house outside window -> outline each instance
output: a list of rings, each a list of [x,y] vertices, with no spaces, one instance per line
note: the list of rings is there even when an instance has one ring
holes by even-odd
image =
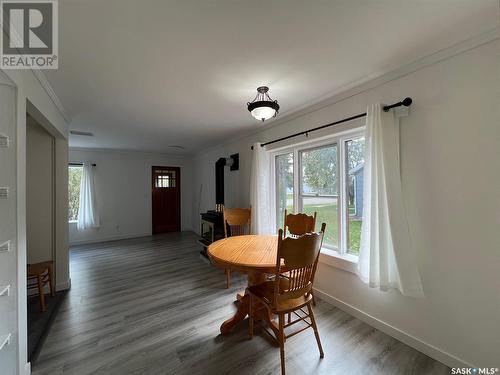
[[[68,196],[69,202],[68,206],[69,210],[69,214],[68,218],[69,222],[76,222],[78,219],[79,204],[80,196],[80,186],[82,175],[83,170],[83,166],[76,166],[70,165],[68,168]]]
[[[364,187],[363,174],[365,149],[363,133],[358,130],[347,135],[329,137],[325,140],[305,143],[271,152],[274,175],[274,183],[276,211],[276,229],[283,228],[284,212],[286,207],[289,213],[297,213],[301,212],[310,215],[317,212],[316,230],[320,229],[321,223],[326,222],[326,229],[323,248],[337,251],[340,255],[347,254],[357,256],[359,252],[363,207],[363,191]]]

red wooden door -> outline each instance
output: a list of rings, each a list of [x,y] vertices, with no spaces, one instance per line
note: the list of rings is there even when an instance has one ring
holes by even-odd
[[[166,167],[152,166],[152,228],[153,234],[180,231],[181,227],[180,183],[180,167]]]

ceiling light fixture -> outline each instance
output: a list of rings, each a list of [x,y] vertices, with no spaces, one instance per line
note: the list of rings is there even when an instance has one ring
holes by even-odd
[[[269,88],[266,86],[262,86],[257,88],[257,94],[253,101],[247,103],[247,107],[250,112],[255,119],[259,120],[264,121],[272,117],[274,117],[278,114],[280,106],[278,104],[277,100],[272,100],[268,94]]]

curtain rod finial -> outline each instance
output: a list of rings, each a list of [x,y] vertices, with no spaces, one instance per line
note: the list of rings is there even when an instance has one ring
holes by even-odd
[[[401,103],[405,106],[407,107],[411,105],[412,103],[412,98],[408,97],[406,97]]]

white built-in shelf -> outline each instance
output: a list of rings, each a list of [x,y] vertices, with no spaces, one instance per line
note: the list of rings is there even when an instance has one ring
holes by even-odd
[[[5,296],[9,296],[10,292],[10,285],[0,285],[0,297]]]
[[[10,332],[9,334],[1,335],[0,336],[0,352],[5,346],[10,344],[11,336]]]

